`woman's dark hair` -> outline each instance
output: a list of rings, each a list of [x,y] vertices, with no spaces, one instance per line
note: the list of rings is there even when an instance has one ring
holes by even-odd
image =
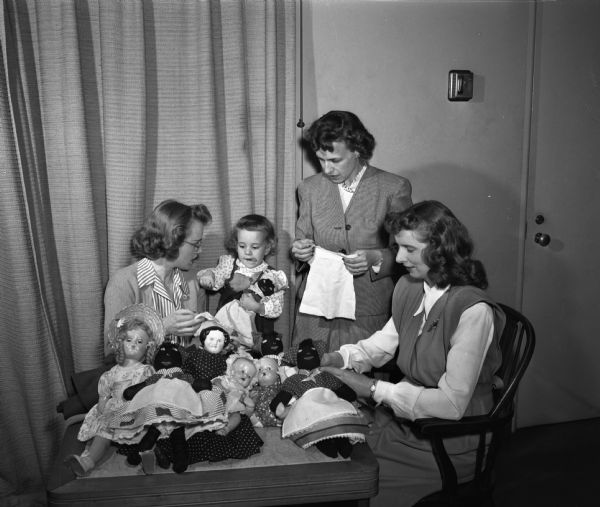
[[[224,245],[227,251],[235,257],[237,257],[238,234],[240,230],[260,231],[265,234],[265,240],[269,245],[268,255],[275,255],[277,252],[278,241],[274,227],[270,220],[261,215],[254,214],[250,214],[239,219],[225,240]]]
[[[441,288],[451,285],[459,286],[464,285],[472,285],[483,289],[487,288],[488,284],[485,268],[481,262],[471,258],[473,250],[473,243],[466,228],[445,205],[437,201],[423,201],[415,204],[402,212],[391,212],[387,214],[385,221],[386,228],[391,235],[397,235],[401,230],[415,231],[418,241],[429,244],[422,252],[423,260],[429,267],[428,278],[437,286]]]
[[[163,258],[174,261],[178,256],[180,247],[186,238],[188,230],[194,219],[205,225],[211,224],[212,217],[206,206],[202,204],[189,206],[174,200],[165,200],[155,207],[153,211],[147,218],[142,227],[135,232],[131,240],[131,247],[132,255],[139,259],[146,257],[152,260]]]
[[[349,150],[357,152],[360,158],[366,161],[371,159],[375,145],[375,140],[371,133],[366,129],[358,117],[353,113],[346,111],[330,111],[313,122],[306,132],[304,137],[314,152],[321,150],[333,152],[333,142],[344,142]]]

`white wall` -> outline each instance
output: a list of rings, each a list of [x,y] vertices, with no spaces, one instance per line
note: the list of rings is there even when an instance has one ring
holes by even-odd
[[[518,301],[522,242],[520,236],[523,204],[524,144],[528,117],[527,104],[532,4],[524,1],[450,1],[303,0],[303,88],[304,120],[307,124],[330,109],[347,109],[357,114],[376,138],[377,145],[372,163],[380,168],[406,176],[412,181],[414,200],[437,199],[447,204],[468,227],[476,243],[477,255],[485,264],[489,275],[491,296],[513,306]],[[475,75],[474,99],[465,103],[447,101],[447,76],[450,69],[470,69]],[[305,162],[303,176],[311,175],[315,169]]]

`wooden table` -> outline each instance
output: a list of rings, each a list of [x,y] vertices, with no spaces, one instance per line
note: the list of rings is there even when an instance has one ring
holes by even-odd
[[[357,505],[368,506],[370,497],[376,496],[378,489],[378,464],[367,443],[355,445],[350,460],[317,463],[201,471],[194,472],[78,479],[62,463],[67,455],[82,452],[83,444],[75,439],[79,428],[78,423],[67,428],[54,468],[48,483],[48,503],[49,507],[66,506],[117,506],[121,507],[174,506],[267,506],[338,502],[352,502]]]

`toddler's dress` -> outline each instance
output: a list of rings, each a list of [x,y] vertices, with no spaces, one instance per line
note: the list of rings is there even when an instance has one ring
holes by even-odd
[[[222,255],[216,267],[202,270],[197,274],[199,279],[205,272],[212,272],[215,282],[212,289],[221,293],[215,317],[220,323],[233,329],[237,332],[237,338],[240,343],[247,348],[252,348],[254,344],[253,332],[258,332],[265,336],[274,335],[274,320],[280,316],[283,310],[284,298],[284,293],[288,286],[288,282],[285,272],[273,269],[265,261],[253,268],[249,268],[237,259],[231,255]],[[245,310],[239,305],[239,300],[243,293],[248,291],[253,293],[258,301],[264,305],[265,311],[263,315],[256,314]],[[230,287],[228,282],[232,280],[236,272],[254,280],[246,291],[236,291]]]

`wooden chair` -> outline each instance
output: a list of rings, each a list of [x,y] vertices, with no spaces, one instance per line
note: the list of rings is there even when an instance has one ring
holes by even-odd
[[[531,359],[535,345],[535,334],[531,323],[519,312],[505,305],[500,304],[507,317],[505,328],[500,339],[502,362],[498,375],[503,381],[504,387],[495,392],[495,405],[487,415],[464,417],[460,420],[454,421],[432,418],[417,419],[414,423],[416,432],[423,437],[430,439],[442,480],[442,489],[421,499],[414,507],[453,506],[470,507],[494,506],[492,495],[494,483],[493,478],[493,469],[497,454],[505,439],[510,433],[514,410],[514,398],[520,381]],[[456,472],[444,446],[444,439],[463,435],[479,435],[479,441],[476,458],[474,479],[469,482],[458,484]],[[486,446],[486,437],[490,444]]]

